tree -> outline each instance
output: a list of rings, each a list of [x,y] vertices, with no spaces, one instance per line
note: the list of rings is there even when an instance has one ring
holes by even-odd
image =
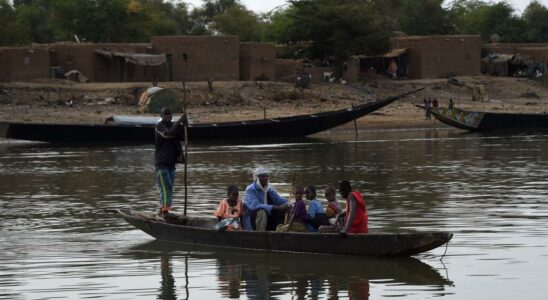
[[[7,0],[0,0],[0,46],[15,45],[29,43],[30,41],[30,32],[24,30],[18,26],[17,19],[17,15],[15,9],[10,4]]]
[[[448,19],[449,13],[442,6],[444,0],[415,0],[413,1],[397,1],[401,3],[397,6],[399,9],[399,13],[397,14],[399,21],[399,30],[411,35],[426,35],[447,34],[451,29]]]
[[[302,41],[311,43],[306,52],[311,58],[332,60],[335,65],[340,65],[348,59],[350,55],[359,54],[378,54],[386,52],[390,47],[389,38],[391,34],[391,29],[384,18],[378,14],[371,1],[351,0],[303,0],[299,1],[290,1],[291,5],[288,12],[288,16],[291,20],[287,25],[287,34],[288,42],[297,42]]]
[[[224,13],[231,7],[237,5],[241,5],[238,0],[203,0],[204,4],[200,7],[196,8],[191,12],[190,17],[192,24],[190,31],[191,35],[209,35],[213,34],[213,30],[214,29],[210,28],[216,16]]]
[[[261,41],[263,25],[260,21],[257,15],[240,5],[233,5],[222,13],[215,16],[213,22],[212,28],[221,34],[230,35],[238,35],[241,41]]]
[[[531,2],[523,12],[522,18],[526,25],[526,30],[525,34],[527,42],[548,42],[548,9],[537,1],[536,0]]]
[[[485,42],[490,41],[491,36],[495,34],[500,36],[500,42],[522,42],[524,39],[523,34],[525,25],[523,21],[514,14],[514,10],[507,2],[501,2],[493,4],[477,0],[460,0],[454,1],[451,10],[451,17],[457,33],[464,34],[480,34]]]

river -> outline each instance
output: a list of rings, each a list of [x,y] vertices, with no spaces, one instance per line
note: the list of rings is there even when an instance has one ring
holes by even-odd
[[[357,140],[351,133],[333,132],[299,140],[192,143],[189,148],[188,211],[190,215],[211,216],[228,185],[235,184],[242,189],[251,182],[251,171],[260,164],[274,170],[269,180],[281,194],[288,195],[293,177],[298,185],[316,184],[320,196],[327,185],[337,186],[339,180],[348,178],[367,200],[370,232],[449,231],[455,235],[448,245],[411,258],[370,258],[268,253],[158,242],[127,224],[112,212],[118,208],[156,210],[158,197],[153,174],[153,147],[149,145],[101,146],[70,146],[0,141],[0,299],[263,299],[375,299],[386,298],[425,299],[442,297],[452,299],[545,299],[548,270],[548,133],[498,134],[476,134],[450,130],[361,132]],[[182,172],[177,171],[174,201],[176,210],[182,210],[184,196]]]

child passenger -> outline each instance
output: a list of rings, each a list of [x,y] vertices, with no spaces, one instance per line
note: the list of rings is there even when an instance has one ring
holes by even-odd
[[[303,200],[303,195],[304,191],[302,187],[297,187],[294,189],[294,193],[295,201],[293,207],[291,211],[291,216],[288,224],[280,225],[277,227],[276,231],[288,231],[307,232],[306,225],[310,218],[309,214],[307,213],[306,206]]]
[[[309,231],[313,231],[313,232],[317,231],[319,226],[324,225],[329,225],[328,220],[320,201],[316,199],[317,194],[316,193],[316,187],[313,185],[309,185],[311,186],[306,187],[305,192],[306,199],[310,201],[308,207],[308,212],[310,219],[308,222],[308,227]]]
[[[336,197],[336,193],[335,188],[334,188],[330,186],[325,189],[325,196],[328,202],[328,204],[326,210],[326,215],[329,219],[329,223],[333,225],[337,224],[337,218],[342,212],[341,205],[337,202]]]
[[[218,218],[219,222],[216,226],[216,229],[222,230],[226,229],[228,231],[241,230],[240,218],[243,213],[242,202],[239,198],[239,189],[235,186],[229,186],[227,190],[227,194],[228,198],[221,200],[218,208],[214,214]]]

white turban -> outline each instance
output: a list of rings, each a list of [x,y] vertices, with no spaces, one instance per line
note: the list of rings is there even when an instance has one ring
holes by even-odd
[[[270,174],[270,170],[264,167],[258,167],[254,170],[253,175],[253,177],[255,180],[258,179],[258,176],[264,174]]]

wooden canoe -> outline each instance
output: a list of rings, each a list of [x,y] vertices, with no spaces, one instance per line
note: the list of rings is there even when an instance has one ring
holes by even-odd
[[[267,119],[232,122],[192,124],[188,128],[188,134],[189,140],[274,138],[289,137],[302,137],[320,132],[339,126],[357,119],[384,107],[400,98],[421,90],[423,88],[355,106],[351,108],[313,114]],[[102,143],[125,142],[154,143],[154,125],[148,123],[142,124],[54,124],[11,122],[0,122],[0,137],[25,140],[61,143]]]
[[[548,129],[548,114],[535,114],[513,113],[500,113],[476,111],[467,111],[455,108],[451,109],[443,108],[438,108],[431,111],[432,115],[441,122],[457,128],[472,131],[507,130],[538,129]]]
[[[216,219],[189,218],[184,225],[169,223],[151,213],[128,210],[117,210],[118,214],[130,224],[159,240],[183,243],[279,252],[289,252],[365,256],[410,256],[434,249],[448,242],[453,237],[452,233],[444,232],[390,233],[351,234],[344,238],[336,233],[301,233],[241,231],[235,232],[220,232],[213,229]]]

